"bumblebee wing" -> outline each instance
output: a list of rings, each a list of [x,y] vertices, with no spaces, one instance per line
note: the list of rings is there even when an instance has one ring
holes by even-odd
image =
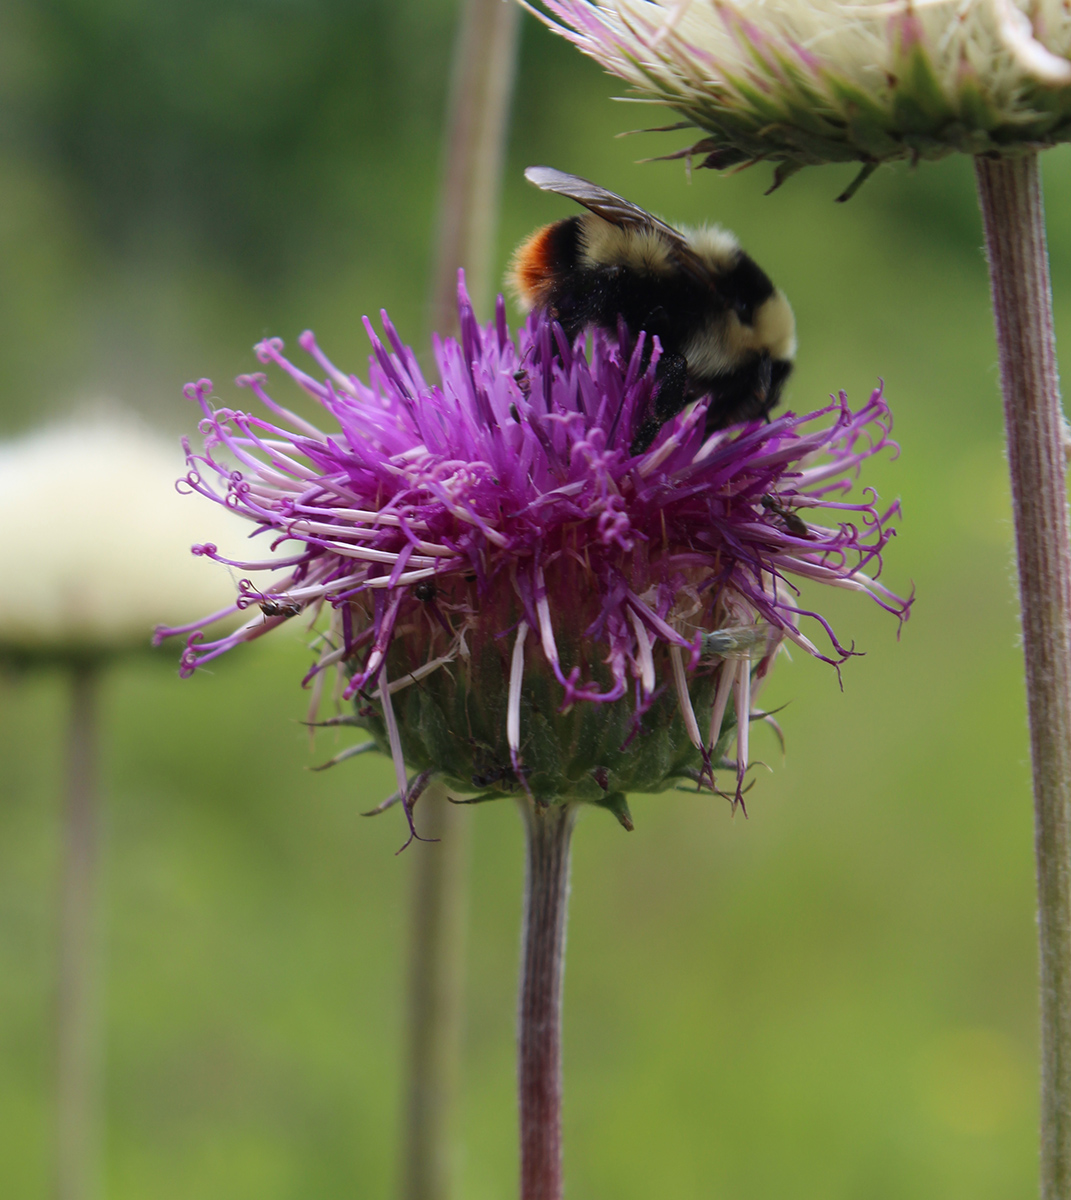
[[[525,172],[526,179],[542,190],[565,196],[577,202],[611,223],[619,226],[639,228],[658,228],[676,240],[680,240],[680,234],[638,206],[611,192],[580,177],[543,166],[531,166]]]
[[[657,231],[671,247],[676,263],[697,282],[708,286],[715,283],[711,270],[695,253],[679,231],[633,203],[585,179],[545,166],[530,166],[525,171],[525,178],[540,189],[570,198],[608,222],[620,227]]]

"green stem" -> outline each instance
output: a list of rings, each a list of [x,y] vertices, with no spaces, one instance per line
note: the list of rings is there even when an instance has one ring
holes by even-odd
[[[529,799],[520,800],[527,832],[527,865],[522,940],[522,962],[518,1022],[518,1076],[520,1135],[520,1200],[562,1200],[562,1110],[561,1028],[571,835],[575,819],[575,805],[535,806]]]
[[[99,665],[81,662],[72,668],[67,755],[67,782],[63,822],[63,852],[61,874],[57,1016],[57,1064],[56,1195],[59,1200],[88,1200],[96,1193],[97,1149],[97,949],[96,926],[99,805],[97,772]]]
[[[1037,155],[976,160],[976,177],[984,221],[999,353],[1015,525],[1033,778],[1038,899],[1041,1061],[1041,1195],[1044,1200],[1067,1200],[1071,1195],[1071,562],[1061,410],[1043,210]]]

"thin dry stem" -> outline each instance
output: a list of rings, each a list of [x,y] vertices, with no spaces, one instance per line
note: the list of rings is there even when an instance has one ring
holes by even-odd
[[[1041,1195],[1044,1200],[1066,1200],[1071,1194],[1071,563],[1061,411],[1043,211],[1037,155],[976,160],[977,181],[985,229],[999,352],[1015,524],[1033,778],[1038,897],[1041,1051]]]
[[[448,1200],[453,1193],[454,1140],[452,1118],[457,1088],[464,964],[464,926],[468,824],[434,784],[420,801],[422,836],[439,839],[435,844],[411,846],[413,878],[407,1101],[403,1141],[402,1200]],[[437,260],[431,292],[431,325],[442,337],[458,333],[457,271],[465,268],[469,291],[478,308],[489,301],[502,168],[515,69],[520,9],[512,0],[463,0],[460,26],[454,50],[450,102],[447,114]]]
[[[442,784],[431,783],[422,794],[417,811],[421,836],[438,841],[413,841],[406,853],[412,859],[408,1047],[409,1058],[402,1193],[405,1200],[443,1200],[451,1194],[455,1169],[454,1115],[462,1024],[468,843],[466,815],[449,802]]]
[[[432,293],[432,327],[443,336],[458,333],[456,294],[458,268],[465,268],[469,291],[477,312],[485,315],[491,292],[491,278],[507,130],[514,79],[520,15],[520,6],[509,0],[464,0],[460,29],[454,53],[450,109],[448,118],[436,270]]]
[[[96,915],[99,826],[97,764],[99,666],[86,663],[72,667],[67,754],[67,783],[62,826],[63,845],[60,890],[56,1084],[57,1090],[56,1195],[59,1200],[89,1200],[96,1194],[98,1097],[97,958]]]

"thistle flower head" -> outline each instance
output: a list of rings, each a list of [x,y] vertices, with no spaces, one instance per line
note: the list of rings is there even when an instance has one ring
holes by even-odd
[[[881,161],[935,159],[955,151],[976,154],[1034,150],[1071,139],[1071,11],[1063,0],[600,0],[546,0],[549,24],[645,98],[670,106],[705,134],[692,148],[669,157],[700,156],[702,166],[720,168],[766,160],[777,163],[774,186],[805,165],[856,160],[865,166],[847,197]]]
[[[268,412],[266,416],[211,407],[207,379],[187,388],[203,410],[204,451],[189,454],[188,486],[248,520],[266,553],[230,563],[241,571],[286,570],[269,583],[242,579],[235,608],[254,612],[241,628],[215,640],[203,640],[212,617],[194,627],[182,663],[187,672],[307,609],[326,618],[308,682],[321,689],[327,668],[340,667],[339,698],[352,699],[375,744],[393,754],[405,811],[432,773],[483,799],[523,788],[538,801],[583,800],[608,806],[627,824],[626,793],[656,791],[687,778],[712,784],[712,769],[728,765],[742,780],[754,694],[782,644],[789,643],[836,664],[852,653],[799,594],[799,584],[825,584],[863,592],[902,618],[908,605],[875,581],[897,506],[879,512],[872,492],[854,500],[847,494],[864,460],[890,446],[888,411],[879,389],[854,413],[843,398],[802,419],[790,414],[705,437],[702,401],[664,426],[651,450],[633,458],[628,445],[652,395],[659,354],[597,330],[572,346],[557,325],[537,315],[511,336],[500,298],[494,322],[481,327],[460,288],[461,339],[434,342],[440,383],[429,383],[384,313],[385,345],[366,321],[373,348],[367,383],[334,367],[308,332],[298,340],[311,361],[309,372],[289,360],[276,338],[260,343],[256,353],[324,407],[335,428],[325,432],[283,408],[261,373],[239,378]],[[736,758],[722,759],[735,726]],[[193,552],[218,559],[214,546],[201,544]],[[283,561],[269,557],[267,545],[282,545]]]

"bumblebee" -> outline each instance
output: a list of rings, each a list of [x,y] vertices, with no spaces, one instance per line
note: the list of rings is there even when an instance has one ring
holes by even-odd
[[[794,314],[786,298],[729,231],[714,227],[680,231],[630,202],[586,180],[542,165],[527,168],[525,177],[538,188],[570,198],[589,210],[586,214],[563,219],[537,230],[516,249],[506,281],[524,310],[542,309],[559,322],[570,339],[591,326],[614,331],[622,319],[632,338],[646,332],[645,357],[651,354],[651,337],[658,336],[662,352],[656,368],[656,388],[649,411],[641,415],[629,449],[634,456],[649,449],[662,425],[693,401],[707,397],[706,434],[767,415],[776,404],[794,362],[796,343]]]

